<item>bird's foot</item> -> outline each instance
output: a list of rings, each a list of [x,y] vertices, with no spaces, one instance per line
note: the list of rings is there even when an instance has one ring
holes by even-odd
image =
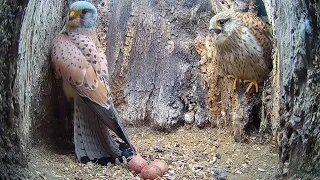
[[[231,79],[229,78],[234,79],[233,88],[233,90],[236,90],[237,81],[241,82],[241,79],[240,79],[233,75],[229,75],[227,76],[229,79]]]
[[[244,80],[244,83],[250,83],[247,89],[246,90],[247,94],[249,92],[253,85],[255,86],[255,90],[257,94],[258,92],[258,84],[256,80]]]

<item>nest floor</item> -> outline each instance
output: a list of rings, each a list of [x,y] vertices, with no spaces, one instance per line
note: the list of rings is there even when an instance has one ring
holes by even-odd
[[[131,128],[126,128],[129,136],[137,151],[148,161],[150,161],[156,158],[165,160],[169,165],[169,171],[162,177],[157,179],[175,179],[179,180],[186,179],[234,179],[238,180],[259,179],[274,179],[277,169],[277,154],[270,152],[270,145],[264,145],[258,142],[256,137],[251,137],[247,143],[240,143],[234,142],[232,132],[224,129],[215,129],[209,128],[201,129],[193,127],[189,128],[183,127],[173,132],[168,133],[153,131],[147,128]],[[36,143],[30,153],[30,169],[33,173],[35,179],[115,179],[123,180],[132,179],[142,179],[128,171],[125,164],[110,164],[107,166],[101,166],[93,163],[83,164],[77,162],[75,155],[72,149],[66,150],[62,150],[47,143]]]

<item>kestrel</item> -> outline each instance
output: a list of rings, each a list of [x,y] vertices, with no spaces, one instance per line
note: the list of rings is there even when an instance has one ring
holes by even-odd
[[[252,86],[255,85],[255,91],[258,92],[258,82],[265,80],[272,69],[271,53],[272,47],[271,37],[267,26],[264,21],[254,14],[250,12],[236,12],[233,10],[228,10],[216,14],[210,21],[209,31],[214,32],[214,44],[216,51],[217,59],[228,76],[229,77],[235,78],[233,88],[236,89],[236,84],[237,80],[244,80],[245,83],[249,82],[250,83],[245,92],[249,92]]]
[[[63,88],[68,98],[74,96],[74,134],[75,152],[78,160],[82,162],[93,161],[99,161],[104,158],[113,159],[120,157],[124,154],[124,143],[118,144],[111,136],[108,131],[108,128],[115,132],[126,144],[131,149],[132,153],[136,153],[128,137],[123,126],[121,125],[119,117],[113,104],[108,85],[108,74],[107,61],[104,53],[98,48],[99,44],[96,40],[97,38],[93,31],[95,27],[97,19],[97,10],[95,6],[88,2],[84,1],[77,1],[70,5],[69,16],[66,25],[67,32],[57,35],[53,41],[51,53],[52,64],[58,76],[62,76],[63,82]]]

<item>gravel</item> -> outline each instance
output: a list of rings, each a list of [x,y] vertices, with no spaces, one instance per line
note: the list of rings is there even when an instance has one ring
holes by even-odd
[[[258,144],[251,142],[247,144],[243,143],[235,143],[233,140],[232,132],[227,130],[210,128],[202,129],[195,128],[187,129],[181,128],[173,132],[168,133],[153,131],[147,128],[135,128],[129,127],[127,131],[138,153],[149,162],[155,159],[163,159],[169,164],[169,170],[161,179],[173,180],[178,179],[235,179],[274,179],[274,175],[276,171],[277,158],[277,154],[271,153],[268,145]],[[138,176],[136,176],[129,172],[125,164],[109,164],[106,166],[102,166],[92,163],[84,164],[78,163],[72,149],[60,150],[55,146],[46,142],[41,142],[36,144],[30,153],[30,163],[29,168],[37,179],[120,179],[142,179]]]

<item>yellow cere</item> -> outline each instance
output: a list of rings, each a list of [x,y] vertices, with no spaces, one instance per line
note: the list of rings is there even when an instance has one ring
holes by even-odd
[[[70,11],[70,16],[75,17],[79,16],[77,15],[79,14],[75,11],[74,10]]]

